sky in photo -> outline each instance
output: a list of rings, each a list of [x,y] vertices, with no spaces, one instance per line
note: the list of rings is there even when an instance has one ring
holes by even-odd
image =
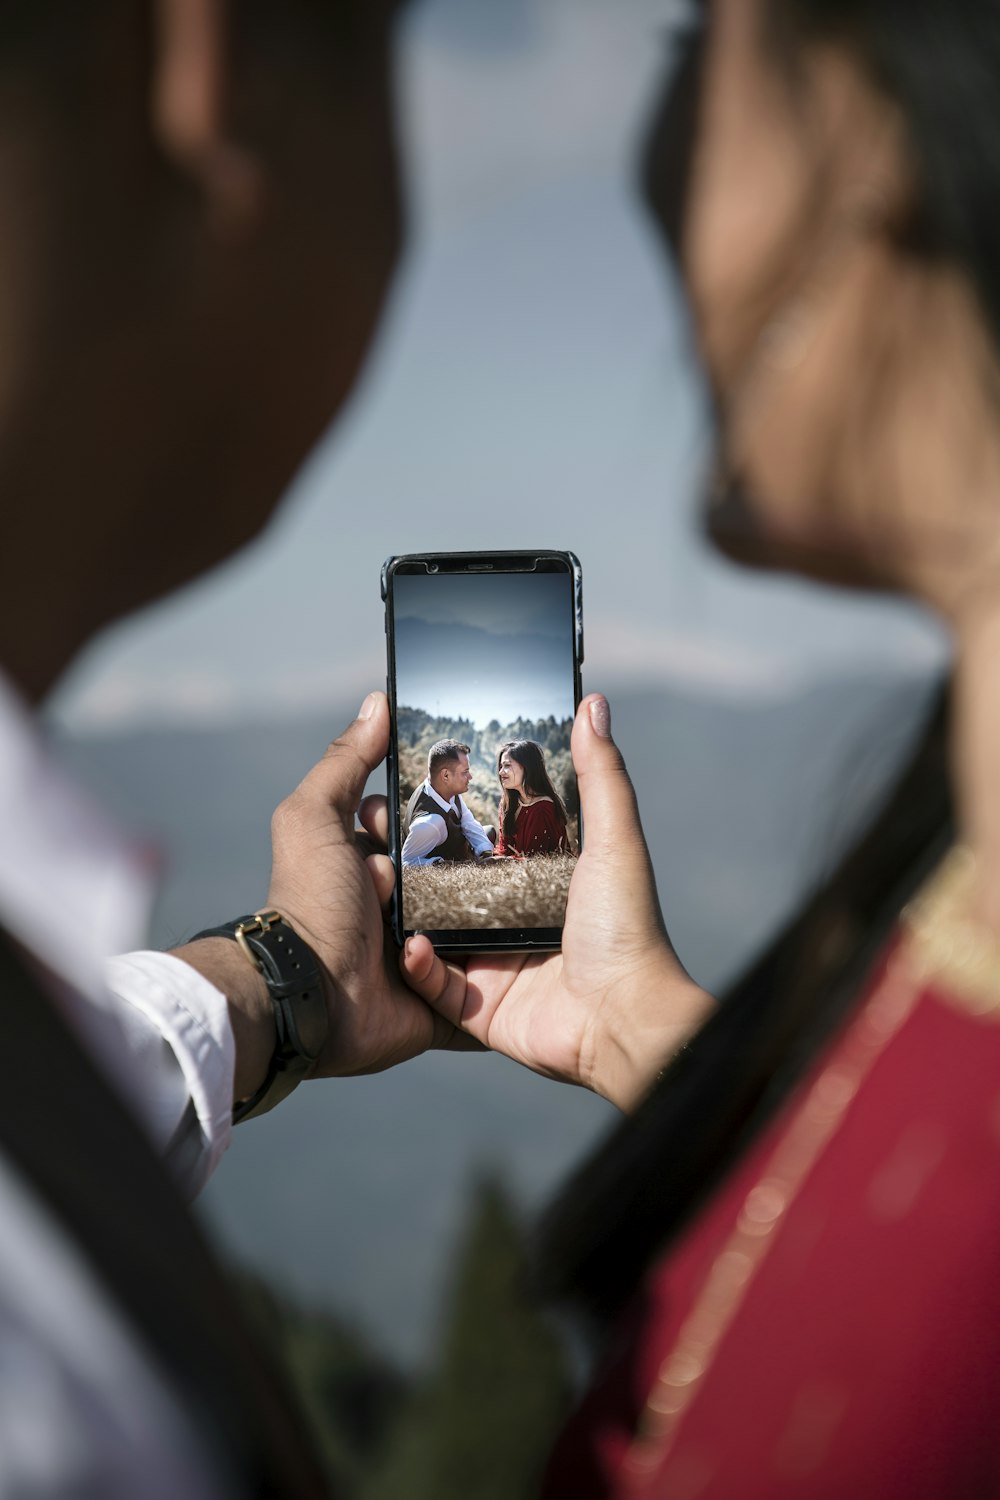
[[[422,708],[436,717],[467,718],[482,729],[495,719],[503,726],[519,718],[539,719],[553,716],[560,722],[574,713],[572,645],[573,637],[572,583],[568,573],[536,573],[521,575],[396,575],[394,591],[397,701],[402,706]]]

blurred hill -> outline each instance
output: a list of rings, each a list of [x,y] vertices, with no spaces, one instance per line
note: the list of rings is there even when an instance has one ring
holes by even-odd
[[[445,1254],[463,1222],[467,1184],[484,1166],[495,1167],[528,1210],[540,1204],[613,1119],[614,1111],[593,1096],[545,1082],[498,1058],[432,1055],[380,1076],[304,1087],[279,1111],[243,1127],[200,1206],[223,1239],[261,1271],[304,1299],[343,1308],[395,1356],[411,1362],[427,1349],[446,1279]],[[615,732],[635,781],[668,924],[681,958],[699,981],[714,989],[754,952],[865,819],[921,723],[928,691],[910,679],[827,682],[795,701],[721,703],[673,692],[611,694]],[[162,849],[166,874],[149,940],[168,947],[207,924],[259,906],[267,894],[269,814],[353,713],[354,703],[317,720],[199,732],[190,729],[60,741],[63,756],[130,828]]]

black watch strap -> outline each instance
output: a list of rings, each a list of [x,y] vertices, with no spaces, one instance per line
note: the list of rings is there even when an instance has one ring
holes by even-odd
[[[251,963],[260,970],[273,1003],[277,1035],[276,1045],[265,1080],[252,1096],[235,1104],[233,1112],[234,1124],[267,1112],[291,1093],[317,1060],[327,1035],[328,1019],[318,962],[312,950],[276,910],[266,910],[197,933],[192,941],[213,937],[225,937],[236,941]]]

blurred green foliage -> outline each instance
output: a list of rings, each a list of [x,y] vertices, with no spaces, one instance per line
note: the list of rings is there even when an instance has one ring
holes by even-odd
[[[409,1380],[348,1322],[329,1312],[303,1308],[254,1275],[238,1273],[238,1288],[249,1316],[278,1364],[283,1366],[316,1437],[319,1452],[330,1477],[332,1494],[338,1500],[358,1498],[409,1395]]]
[[[238,1278],[251,1316],[287,1372],[313,1426],[337,1500],[528,1500],[537,1492],[547,1453],[568,1409],[571,1393],[568,1361],[561,1341],[525,1288],[525,1234],[517,1213],[499,1181],[491,1177],[478,1183],[445,1303],[438,1347],[424,1375],[407,1378],[360,1333],[332,1314],[303,1310],[250,1275]]]
[[[525,1247],[523,1231],[510,1200],[495,1178],[479,1183],[448,1300],[438,1354],[426,1379],[416,1387],[374,1476],[363,1492],[363,1500],[526,1500],[537,1492],[546,1457],[569,1403],[571,1389],[566,1355],[555,1333],[528,1294],[524,1283]]]

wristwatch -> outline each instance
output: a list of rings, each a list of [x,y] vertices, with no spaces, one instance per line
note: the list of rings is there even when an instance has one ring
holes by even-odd
[[[318,1059],[327,1035],[328,1019],[318,961],[309,947],[277,910],[264,910],[197,933],[192,941],[213,937],[226,937],[234,940],[263,977],[274,1007],[277,1041],[265,1079],[253,1095],[233,1106],[233,1124],[266,1113],[290,1094]]]

